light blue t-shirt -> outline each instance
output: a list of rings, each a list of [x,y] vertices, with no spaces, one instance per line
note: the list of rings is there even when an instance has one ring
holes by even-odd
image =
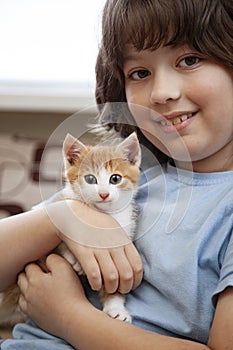
[[[140,191],[145,193],[142,214],[140,218],[138,231],[140,236],[135,242],[143,260],[144,268],[144,282],[128,296],[127,306],[133,318],[133,323],[143,328],[166,335],[187,338],[201,342],[207,343],[218,294],[228,286],[233,286],[233,172],[202,174],[183,171],[169,165],[164,169],[158,166],[150,169],[145,175],[145,179]]]
[[[180,337],[207,343],[218,294],[228,286],[233,286],[233,172],[199,174],[181,170],[169,165],[163,168],[159,165],[150,169],[144,173],[138,196],[138,203],[141,209],[138,222],[138,233],[135,243],[141,255],[144,266],[144,278],[142,284],[134,291],[128,295],[126,305],[132,316],[134,324],[145,329],[162,334],[176,337]],[[36,328],[33,324],[16,326],[14,333],[16,339],[3,342],[1,350],[26,349],[38,350],[43,349],[54,350],[72,348],[68,344]]]

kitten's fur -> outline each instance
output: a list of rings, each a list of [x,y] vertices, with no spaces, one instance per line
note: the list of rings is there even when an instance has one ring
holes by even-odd
[[[137,191],[137,183],[140,173],[141,152],[138,140],[136,134],[132,133],[130,136],[117,145],[107,146],[87,146],[68,134],[63,145],[64,162],[66,172],[65,177],[67,182],[60,198],[71,198],[83,201],[96,208],[109,214],[115,218],[125,229],[129,238],[133,239],[135,230],[136,220],[134,198]],[[0,325],[10,325],[27,320],[20,310],[18,304],[19,290],[16,284],[4,292],[0,294]],[[114,318],[130,322],[131,318],[124,305],[125,297],[119,293],[109,295],[102,291],[101,298],[103,306],[103,311]],[[66,260],[70,262],[74,269],[79,274],[83,274],[82,268],[77,260],[63,242],[54,251],[63,256]]]

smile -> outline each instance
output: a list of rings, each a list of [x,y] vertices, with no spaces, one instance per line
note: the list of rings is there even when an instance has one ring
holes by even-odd
[[[193,117],[194,113],[189,113],[187,114],[183,114],[170,119],[166,119],[164,116],[164,119],[158,121],[158,123],[162,126],[173,126],[181,123],[187,120],[192,117]]]

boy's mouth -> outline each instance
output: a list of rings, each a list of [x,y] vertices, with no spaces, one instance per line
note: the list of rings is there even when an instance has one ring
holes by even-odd
[[[173,126],[181,123],[191,118],[196,113],[186,113],[184,114],[178,115],[174,117],[171,117],[167,119],[167,117],[165,117],[159,121],[157,122],[159,122],[161,126]]]
[[[198,112],[198,111],[193,112],[187,111],[183,111],[185,112],[175,112],[168,114],[162,114],[159,116],[154,116],[156,115],[151,116],[151,118],[154,122],[160,126],[165,133],[173,133],[174,131],[178,131],[178,132],[184,129],[189,126],[192,122],[193,118]]]

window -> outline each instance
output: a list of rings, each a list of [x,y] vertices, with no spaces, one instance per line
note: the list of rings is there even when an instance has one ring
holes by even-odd
[[[105,0],[15,0],[2,0],[0,7],[0,45],[1,49],[0,60],[0,108],[17,108],[39,108],[76,109],[76,103],[84,105],[94,99],[95,74],[94,70],[100,36],[101,16]]]

